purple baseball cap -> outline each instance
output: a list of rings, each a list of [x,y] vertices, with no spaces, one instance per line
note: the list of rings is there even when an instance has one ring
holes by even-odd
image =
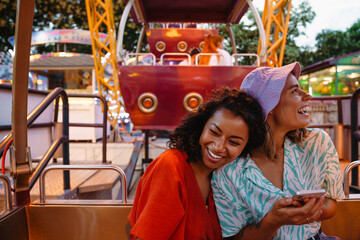
[[[281,67],[260,67],[255,69],[246,76],[243,81],[241,85],[240,90],[244,90],[248,94],[254,98],[257,99],[261,106],[265,115],[265,121],[268,115],[268,114],[279,102],[281,93],[285,85],[286,79],[291,72],[298,80],[301,72],[301,68],[299,62],[295,62]]]

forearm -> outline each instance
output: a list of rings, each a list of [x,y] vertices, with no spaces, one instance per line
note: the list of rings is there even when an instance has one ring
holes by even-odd
[[[228,239],[239,240],[258,240],[256,239],[262,240],[271,239],[279,228],[281,226],[276,226],[268,215],[266,215],[260,222],[255,225],[249,225],[245,227],[237,234]]]

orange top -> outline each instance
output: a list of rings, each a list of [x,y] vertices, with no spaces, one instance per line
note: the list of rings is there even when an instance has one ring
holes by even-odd
[[[221,231],[211,191],[208,198],[208,209],[203,199],[193,171],[189,163],[186,161],[187,155],[175,149],[171,149],[164,152],[148,166],[138,185],[136,194],[132,210],[127,218],[132,226],[130,234],[130,239],[134,239],[139,238],[143,240],[147,240],[154,239],[158,240],[165,239],[179,240],[190,239],[221,239]]]

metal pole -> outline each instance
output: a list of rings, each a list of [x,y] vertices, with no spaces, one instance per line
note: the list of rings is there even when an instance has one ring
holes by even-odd
[[[149,163],[149,130],[145,130],[145,156],[144,158],[146,163]]]
[[[246,0],[254,16],[256,24],[257,24],[259,33],[259,37],[261,42],[261,46],[260,59],[261,63],[266,63],[267,59],[267,49],[266,36],[263,24],[259,15],[251,0]]]
[[[103,154],[103,161],[101,162],[106,163],[107,161],[106,155],[107,153],[107,107],[107,103],[104,97],[101,97],[100,99],[102,102],[104,107],[103,108],[103,133],[102,144],[103,150],[102,148]]]
[[[141,51],[141,47],[145,33],[147,26],[147,24],[143,24],[138,40],[136,51],[136,53],[140,53]]]
[[[237,54],[236,44],[234,35],[232,29],[231,25],[232,24],[228,23],[226,25],[227,30],[229,34],[231,43],[233,50],[233,54]],[[235,65],[237,65],[237,61],[235,61]]]
[[[360,92],[360,88],[358,88],[353,94],[351,100],[351,161],[353,162],[357,160],[358,158],[358,145],[360,138],[359,139],[358,124],[358,96]],[[354,168],[352,171],[352,178],[351,185],[356,186],[358,186],[358,168]]]
[[[62,122],[63,120],[63,136],[70,138],[69,137],[69,110],[68,97],[65,93],[60,96],[62,97],[63,107],[62,111],[63,117]],[[70,165],[69,156],[69,141],[67,141],[63,143],[63,164],[66,165]],[[70,175],[68,170],[63,171],[64,183],[64,190],[66,190],[70,189]]]
[[[117,39],[117,58],[121,61],[123,62],[125,60],[125,56],[123,46],[123,38],[126,25],[126,22],[131,9],[135,1],[136,0],[129,0],[126,5],[126,8],[125,6],[119,25],[119,27]]]
[[[16,165],[14,176],[15,202],[16,206],[22,206],[30,202],[29,185],[29,180],[31,172],[29,164],[27,161],[27,108],[29,61],[31,42],[33,20],[35,0],[17,0],[17,7],[15,33],[15,42],[14,46],[15,52],[13,64],[13,85],[12,92],[13,96],[12,111],[12,124],[14,153],[14,157]]]

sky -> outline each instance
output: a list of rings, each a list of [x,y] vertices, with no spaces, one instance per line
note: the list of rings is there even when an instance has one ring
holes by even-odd
[[[314,47],[316,34],[321,32],[324,29],[345,31],[346,29],[351,27],[360,17],[360,0],[308,0],[309,3],[316,15],[312,23],[305,28],[306,35],[295,39],[298,46],[307,46]],[[261,11],[264,7],[264,1],[253,0],[254,5]],[[305,0],[292,0],[292,7],[296,7]]]

